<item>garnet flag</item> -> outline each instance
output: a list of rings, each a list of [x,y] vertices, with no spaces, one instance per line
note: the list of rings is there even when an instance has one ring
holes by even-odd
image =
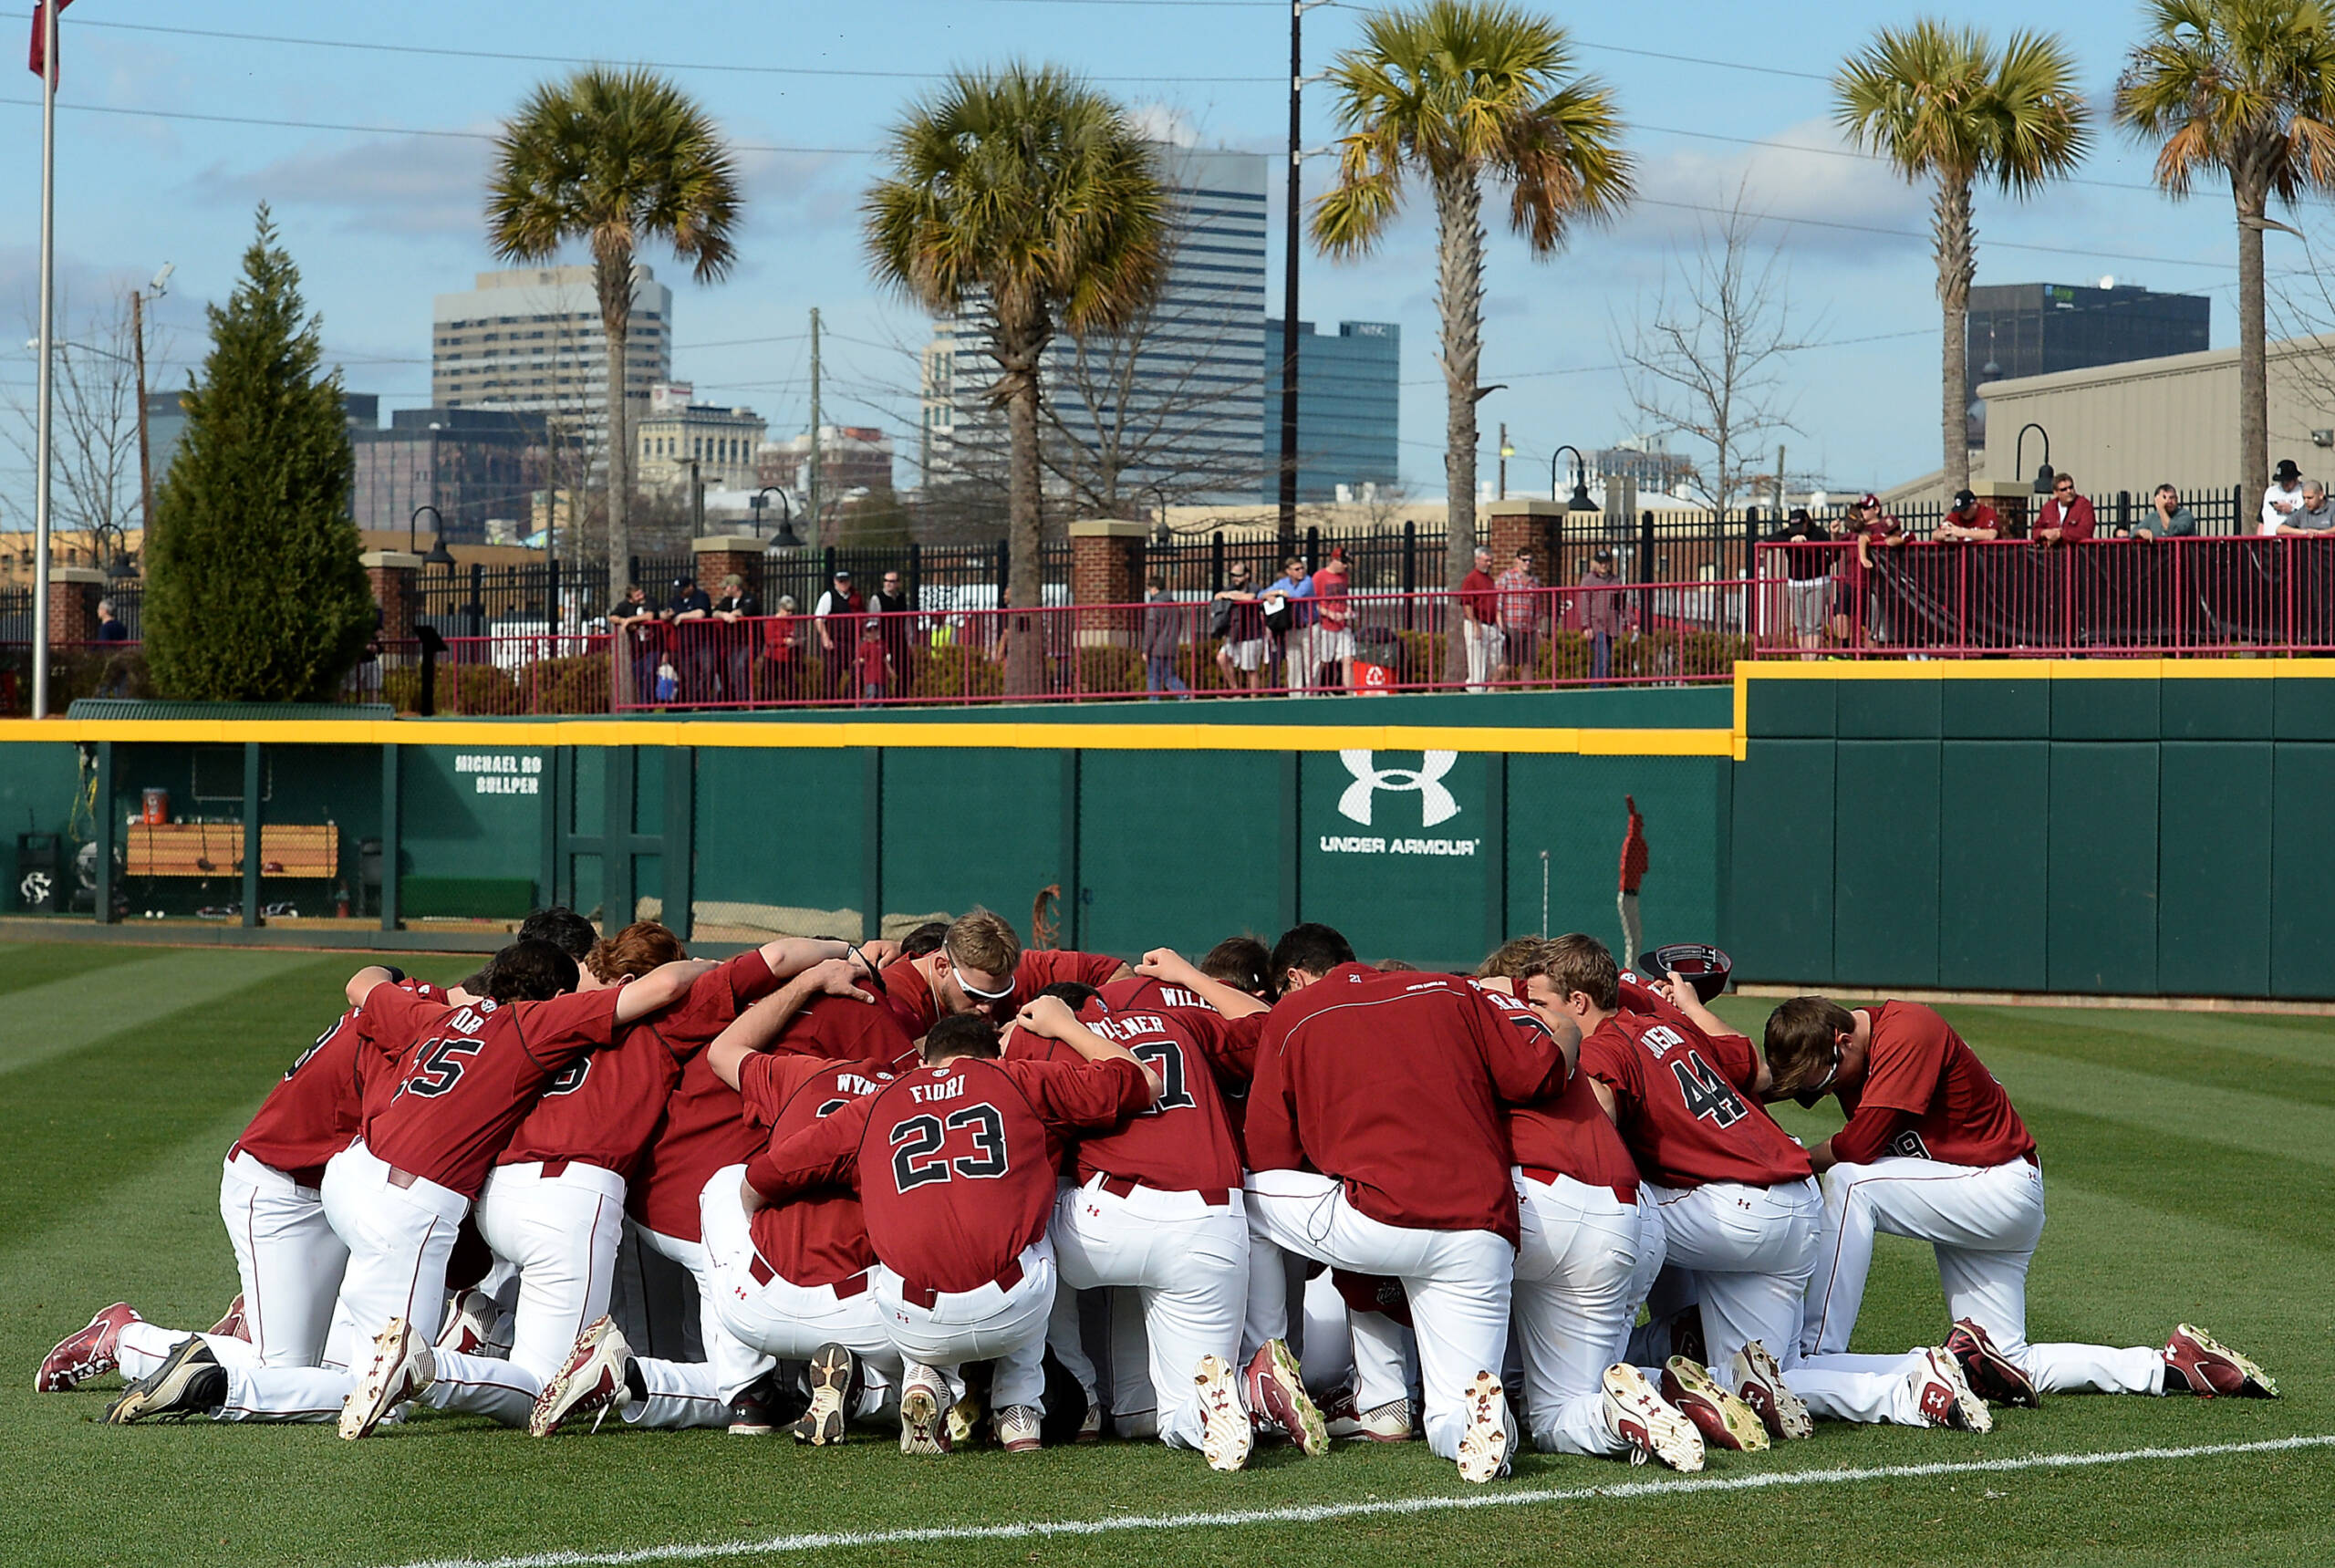
[[[36,0],[31,33],[28,65],[32,73],[47,79],[47,63],[45,57],[46,26],[46,0]],[[62,10],[71,4],[73,0],[57,0],[57,6],[60,18]],[[58,72],[61,78],[61,51]]]

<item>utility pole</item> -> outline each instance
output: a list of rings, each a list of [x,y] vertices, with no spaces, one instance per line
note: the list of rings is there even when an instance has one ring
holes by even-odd
[[[61,3],[39,6],[43,88],[42,156],[38,322],[35,572],[31,718],[48,717],[49,607],[54,325],[54,198],[55,114],[58,61],[58,16]],[[99,802],[99,813],[110,812],[111,802]]]
[[[149,433],[148,391],[142,306],[149,292],[158,300],[166,294],[168,282],[175,265],[166,263],[145,289],[133,290],[130,298],[137,400],[141,505],[141,526],[150,539],[152,526],[153,491]]]
[[[1776,466],[1775,509],[1780,516],[1784,512],[1786,493],[1785,468],[1786,446],[1780,441]]]
[[[1301,43],[1302,16],[1311,5],[1323,0],[1292,0],[1289,78],[1288,167],[1282,369],[1277,533],[1281,548],[1285,552],[1296,544],[1298,473],[1300,256],[1302,241],[1302,88],[1303,84]]]
[[[809,472],[807,482],[808,506],[811,517],[811,543],[815,548],[823,543],[820,428],[821,420],[820,311],[813,306],[810,312],[809,363],[810,367],[810,410]]]

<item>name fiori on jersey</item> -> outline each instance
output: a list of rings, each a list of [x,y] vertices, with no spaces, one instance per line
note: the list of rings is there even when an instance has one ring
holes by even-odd
[[[968,1080],[958,1076],[939,1083],[916,1084],[908,1086],[911,1098],[920,1103],[933,1103],[961,1096],[967,1092]]]

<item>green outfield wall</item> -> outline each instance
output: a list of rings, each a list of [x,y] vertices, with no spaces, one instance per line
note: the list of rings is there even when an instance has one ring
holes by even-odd
[[[1757,666],[1728,688],[1111,705],[909,712],[538,721],[138,718],[0,723],[0,855],[29,831],[99,846],[128,917],[107,923],[93,905],[14,928],[131,937],[459,948],[493,946],[511,914],[543,902],[664,919],[709,949],[784,934],[891,935],[981,903],[1061,943],[1128,955],[1319,919],[1344,929],[1365,957],[1469,965],[1503,935],[1543,928],[1621,939],[1615,893],[1629,798],[1644,815],[1652,856],[1640,906],[1646,940],[1718,940],[1744,981],[1828,986],[2299,998],[2335,997],[2335,934],[2321,909],[2335,884],[2335,668],[2302,660]],[[168,791],[172,823],[332,825],[340,848],[334,879],[252,877],[216,856],[213,874],[139,875],[160,857],[132,821],[148,789]],[[21,875],[9,876],[0,911],[22,914]]]

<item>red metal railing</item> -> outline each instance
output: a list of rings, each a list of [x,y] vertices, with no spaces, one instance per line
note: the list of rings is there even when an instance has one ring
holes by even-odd
[[[2102,541],[2048,546],[2016,541],[1868,546],[1861,561],[1854,543],[1760,545],[1758,558],[1764,587],[1756,640],[1759,658],[1835,655],[1861,658],[2033,656],[2139,656],[2226,652],[2303,653],[2335,649],[2335,538],[2290,535]]]

